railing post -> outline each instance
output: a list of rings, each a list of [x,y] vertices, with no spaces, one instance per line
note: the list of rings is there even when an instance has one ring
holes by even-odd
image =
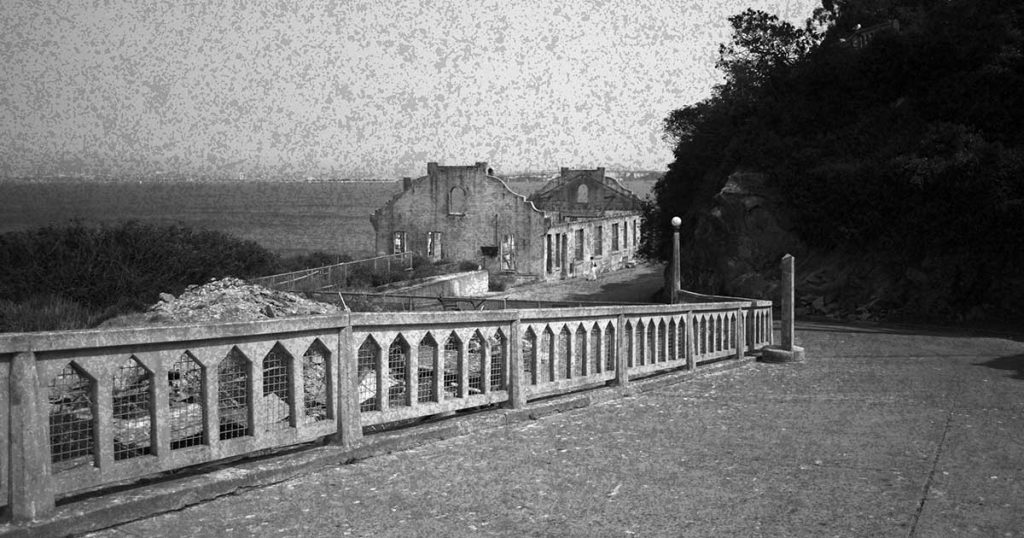
[[[771,362],[781,362],[800,361],[804,359],[805,355],[803,348],[794,345],[794,257],[787,253],[782,259],[781,266],[781,282],[782,286],[781,309],[781,346],[773,346],[773,329],[771,308],[765,315],[766,331],[765,340],[770,344],[762,349],[762,359]]]
[[[40,404],[39,384],[35,354],[29,351],[15,354],[11,362],[9,384],[10,405],[9,456],[9,505],[13,522],[23,522],[37,519],[55,510],[54,497],[49,487],[50,459],[48,420]]]
[[[617,316],[616,327],[616,373],[615,384],[621,387],[626,387],[629,383],[628,360],[628,351],[630,343],[626,338],[625,329],[626,320],[624,315],[621,314]]]
[[[525,378],[523,364],[523,360],[520,343],[520,319],[518,311],[514,320],[512,320],[509,332],[509,355],[510,359],[509,382],[509,406],[514,409],[520,409],[526,406],[525,391]]]
[[[735,340],[735,345],[736,359],[738,360],[743,358],[745,354],[745,326],[743,309],[740,306],[735,313],[735,326],[733,327]]]
[[[695,338],[696,331],[694,331],[694,317],[691,311],[685,314],[686,324],[686,344],[685,349],[687,368],[689,371],[693,371],[696,366],[695,352],[696,336]]]
[[[349,448],[362,439],[362,429],[360,420],[357,360],[354,350],[351,317],[351,313],[346,313],[344,319],[345,326],[340,329],[337,354],[338,368],[338,375],[336,382],[338,389],[338,406],[336,415],[337,425],[337,432],[332,441]]]
[[[406,374],[406,404],[410,407],[414,407],[418,405],[419,384],[419,346],[414,342],[407,342],[408,348]]]

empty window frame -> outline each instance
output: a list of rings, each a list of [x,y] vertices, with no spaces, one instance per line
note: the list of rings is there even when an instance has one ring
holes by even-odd
[[[585,237],[583,228],[575,231],[575,261],[582,261],[584,258],[584,247]]]
[[[452,188],[449,194],[448,205],[448,215],[466,215],[467,199],[466,191],[461,187],[457,186]]]
[[[614,252],[619,250],[619,242],[620,228],[618,223],[612,223],[612,241],[611,250]]]
[[[595,229],[593,252],[595,256],[599,256],[603,254],[603,226],[596,226]]]
[[[406,231],[394,231],[393,234],[393,253],[397,254],[406,252]]]
[[[427,233],[427,238],[426,253],[428,257],[435,259],[440,259],[442,256],[441,244],[442,232],[432,231]]]

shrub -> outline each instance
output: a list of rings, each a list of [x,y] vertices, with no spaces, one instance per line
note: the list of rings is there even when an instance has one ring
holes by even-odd
[[[50,294],[44,294],[30,297],[20,302],[0,300],[0,332],[22,332],[83,329],[92,326],[101,315],[75,302],[59,296]]]
[[[162,291],[178,295],[188,285],[228,276],[243,278],[272,273],[277,264],[277,256],[252,241],[242,240],[221,232],[194,229],[180,224],[168,226],[129,221],[90,229],[79,222],[0,235],[0,298],[15,303],[25,302],[34,297],[52,295],[93,310],[138,308],[155,302]]]

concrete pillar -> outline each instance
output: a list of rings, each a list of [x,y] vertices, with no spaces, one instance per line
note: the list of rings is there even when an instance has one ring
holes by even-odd
[[[782,287],[781,308],[782,321],[781,328],[781,344],[783,349],[792,351],[794,342],[794,258],[788,254],[782,258],[781,269],[781,283]]]
[[[359,399],[359,387],[357,358],[352,331],[350,314],[346,313],[344,322],[345,326],[340,330],[337,354],[338,374],[336,381],[338,389],[338,406],[336,415],[337,427],[337,433],[333,436],[333,441],[346,447],[351,447],[362,439],[362,429],[360,420]]]
[[[628,360],[628,354],[630,342],[627,340],[625,328],[626,323],[625,316],[621,314],[617,316],[615,337],[616,349],[616,385],[623,387],[629,385]]]
[[[518,316],[511,323],[508,340],[509,366],[508,379],[509,398],[508,405],[514,409],[520,409],[526,406],[525,388],[526,380],[524,372],[524,364],[520,342],[520,320]],[[540,342],[534,342],[534,351],[536,354],[536,347]],[[535,372],[536,365],[531,365],[531,371]]]
[[[781,267],[781,310],[782,320],[781,327],[782,339],[781,346],[770,345],[763,348],[762,360],[769,362],[787,362],[800,361],[805,358],[804,348],[794,345],[795,326],[794,317],[794,284],[795,280],[794,259],[792,255],[787,254],[782,258]],[[768,329],[770,335],[771,324]]]
[[[9,384],[10,406],[9,410],[10,430],[9,508],[13,522],[23,522],[38,519],[52,512],[54,508],[54,497],[49,487],[50,474],[50,455],[48,421],[40,402],[39,385],[35,356],[31,351],[14,354],[11,364]]]
[[[672,251],[672,259],[670,271],[669,296],[669,300],[670,304],[676,304],[678,301],[678,292],[680,288],[680,257],[679,228],[682,220],[678,217],[672,217],[671,222],[673,228]]]

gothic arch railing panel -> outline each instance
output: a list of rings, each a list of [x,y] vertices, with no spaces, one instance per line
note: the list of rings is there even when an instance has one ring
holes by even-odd
[[[190,327],[50,335],[42,340],[0,338],[0,383],[10,383],[10,356],[29,355],[37,376],[50,469],[48,490],[61,495],[92,487],[195,464],[313,440],[339,432],[345,413],[357,413],[356,425],[372,426],[506,402],[516,393],[526,400],[592,387],[735,356],[771,343],[771,304],[764,302],[722,303],[435,313],[354,313],[343,316]],[[14,347],[32,340],[32,352]]]

